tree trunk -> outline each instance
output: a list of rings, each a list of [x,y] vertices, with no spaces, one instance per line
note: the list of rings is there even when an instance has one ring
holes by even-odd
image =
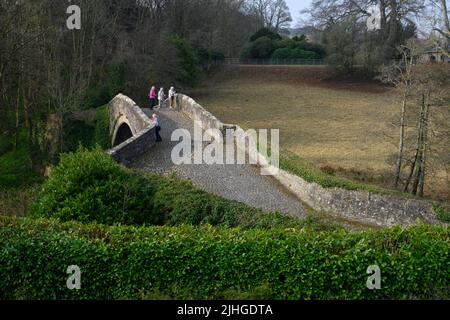
[[[423,108],[421,108],[418,127],[417,136],[415,155],[413,162],[411,165],[410,173],[409,174],[406,183],[405,182],[404,192],[408,192],[409,186],[411,183],[414,173],[419,162],[420,156],[422,137],[422,126],[423,112]]]
[[[428,142],[428,138],[429,116],[429,112],[430,106],[428,102],[430,98],[430,92],[428,92],[427,97],[427,101],[425,105],[424,119],[423,148],[422,160],[421,169],[422,167],[419,185],[419,196],[422,197],[424,196],[425,183],[426,173],[426,162],[427,158]]]
[[[416,166],[416,170],[414,174],[414,179],[411,193],[414,195],[417,195],[418,188],[419,184],[420,176],[421,178],[423,168],[422,167],[422,161],[423,157],[422,150],[420,149],[418,154],[418,158]]]
[[[93,72],[94,56],[94,47],[96,44],[96,32],[97,28],[96,19],[96,15],[94,15],[93,25],[93,29],[92,31],[90,47],[89,62],[89,66],[87,79],[87,83],[86,85],[88,89],[90,86]]]
[[[445,30],[444,30],[446,42],[445,45],[446,45],[445,50],[447,53],[448,55],[448,46],[450,43],[450,23],[449,19],[448,10],[446,2],[446,0],[441,0],[442,12],[444,22]]]
[[[387,20],[386,13],[386,2],[385,0],[381,0],[380,3],[380,10],[381,16],[380,23],[381,31],[383,34],[386,33]]]
[[[404,141],[405,125],[405,121],[406,107],[408,96],[408,88],[405,88],[402,105],[400,124],[400,134],[399,143],[398,156],[396,168],[394,187],[398,188],[403,163]]]
[[[422,99],[420,119],[419,132],[418,156],[418,160],[416,166],[416,170],[414,176],[414,180],[412,190],[412,195],[417,195],[418,190],[421,178],[424,173],[423,171],[425,144],[425,129],[426,125],[425,121],[426,111],[427,113],[426,106],[425,95],[426,94],[422,93]]]
[[[15,132],[14,147],[14,151],[18,150],[20,131],[20,127],[19,129],[20,123],[20,115],[19,111],[20,103],[20,77],[19,79],[17,91],[16,101],[15,116]]]

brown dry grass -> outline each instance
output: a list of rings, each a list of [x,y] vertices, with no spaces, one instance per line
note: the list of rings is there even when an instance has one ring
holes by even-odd
[[[321,168],[355,180],[389,186],[392,181],[393,165],[392,161],[396,151],[397,128],[391,124],[398,118],[399,110],[395,95],[391,90],[373,82],[360,82],[345,80],[336,81],[330,80],[328,70],[323,67],[284,67],[252,66],[250,67],[231,67],[220,70],[205,79],[199,88],[190,92],[191,96],[225,123],[236,123],[245,128],[279,128],[281,133],[281,147],[297,154]],[[427,194],[435,198],[448,198],[450,188],[444,162],[449,159],[438,159],[440,169],[435,172]]]

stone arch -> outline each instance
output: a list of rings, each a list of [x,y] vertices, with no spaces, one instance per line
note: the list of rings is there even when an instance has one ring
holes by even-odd
[[[110,140],[112,147],[108,152],[114,160],[123,164],[127,164],[135,158],[150,148],[154,146],[156,142],[155,127],[152,122],[148,117],[134,101],[120,93],[108,104],[109,108],[110,132]]]
[[[112,141],[112,146],[115,147],[121,144],[134,136],[134,134],[130,125],[127,121],[123,121],[119,123],[118,124],[114,133]]]

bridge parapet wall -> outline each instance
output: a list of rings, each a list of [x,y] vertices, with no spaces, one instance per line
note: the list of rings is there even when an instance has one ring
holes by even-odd
[[[226,125],[223,123],[210,112],[203,108],[203,107],[190,97],[185,95],[179,94],[177,97],[177,105],[179,109],[191,119],[201,121],[203,130],[214,129],[219,129],[224,135],[226,129],[235,126],[231,125]]]

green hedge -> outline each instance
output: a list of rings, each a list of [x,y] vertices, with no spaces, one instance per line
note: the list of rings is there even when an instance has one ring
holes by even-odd
[[[54,220],[36,220],[0,217],[0,299],[122,299],[126,298],[223,299],[254,298],[261,299],[423,299],[449,298],[450,268],[450,228],[420,225],[406,229],[398,228],[356,233],[346,231],[318,233],[298,229],[254,230],[227,229],[208,227],[140,227],[85,225],[74,222],[61,224]],[[367,267],[376,263],[381,268],[382,290],[367,290]],[[66,288],[68,265],[78,265],[81,270],[81,291],[72,291]]]
[[[450,204],[446,203],[434,203],[433,206],[433,208],[436,213],[438,218],[442,221],[448,223],[450,223]]]
[[[144,177],[134,174],[130,174],[116,163],[99,148],[92,151],[81,149],[77,153],[63,154],[59,164],[53,171],[51,176],[44,184],[41,191],[31,205],[29,211],[32,216],[43,217],[54,217],[64,221],[75,220],[82,222],[89,222],[93,221],[105,224],[162,224],[162,217],[152,214],[154,186],[146,181]]]
[[[321,58],[316,52],[304,50],[297,48],[293,49],[289,48],[280,48],[276,50],[275,50],[270,58],[275,59],[321,59]]]

